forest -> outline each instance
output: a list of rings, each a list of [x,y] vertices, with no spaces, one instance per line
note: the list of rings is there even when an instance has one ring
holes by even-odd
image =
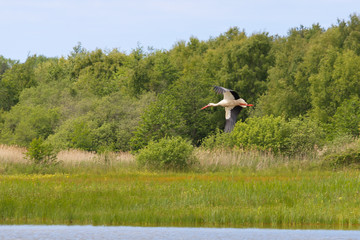
[[[24,63],[0,55],[0,144],[28,147],[34,139],[40,139],[58,149],[79,149],[98,152],[109,151],[136,151],[145,147],[151,141],[157,141],[167,137],[180,137],[189,141],[195,146],[202,146],[206,148],[237,148],[267,150],[291,155],[308,151],[340,138],[357,138],[360,130],[360,15],[352,14],[345,20],[338,20],[337,24],[325,29],[318,24],[307,27],[302,26],[289,29],[287,36],[272,36],[265,32],[249,34],[237,27],[233,27],[216,37],[212,37],[204,42],[193,36],[189,40],[176,42],[170,50],[145,49],[141,45],[128,54],[115,49],[107,51],[99,49],[88,51],[79,42],[66,57],[52,58],[37,55],[29,56]],[[200,109],[210,102],[216,102],[223,98],[212,90],[213,85],[222,86],[237,91],[241,97],[255,106],[243,110],[232,133],[223,133],[225,121],[223,108]]]

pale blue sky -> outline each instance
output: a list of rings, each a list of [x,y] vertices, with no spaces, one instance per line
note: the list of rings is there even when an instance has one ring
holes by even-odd
[[[116,48],[127,53],[141,44],[145,49],[150,46],[156,49],[170,49],[178,41],[183,40],[187,41],[192,35],[202,40],[207,40],[211,37],[215,37],[235,26],[245,30],[249,34],[265,31],[273,35],[286,35],[289,29],[303,25],[308,28],[314,23],[318,23],[325,28],[337,23],[337,19],[349,20],[349,15],[355,13],[360,14],[360,0],[195,0],[50,0],[0,0],[0,54],[7,58],[16,59],[24,61],[28,55],[36,54],[51,57],[67,56],[79,41],[88,51],[98,48],[109,50]]]

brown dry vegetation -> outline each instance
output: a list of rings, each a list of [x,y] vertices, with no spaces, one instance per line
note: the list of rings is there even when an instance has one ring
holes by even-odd
[[[24,153],[26,152],[26,148],[15,146],[0,145],[0,162],[6,162],[21,163],[25,163],[26,161],[24,158]]]
[[[317,166],[322,167],[323,157],[330,154],[334,154],[344,152],[350,149],[354,149],[358,147],[360,142],[359,139],[341,138],[336,141],[329,144],[321,149],[316,149],[308,153],[294,156],[275,154],[269,151],[264,151],[235,148],[231,149],[227,148],[221,148],[208,150],[203,148],[195,148],[194,154],[198,162],[197,167],[202,170],[223,170],[233,168],[243,168],[255,170],[259,170],[279,168],[303,168]],[[94,164],[98,165],[103,164],[115,166],[120,165],[129,165],[136,166],[135,156],[129,152],[111,152],[99,153],[73,149],[60,151],[57,155],[57,160],[66,166],[75,167],[83,165]],[[13,163],[28,163],[25,157],[26,148],[15,146],[0,145],[0,164]]]
[[[207,150],[202,148],[198,148],[193,152],[198,162],[193,169],[199,171],[218,171],[236,169],[250,169],[254,171],[279,168],[291,168],[298,167],[305,168],[318,162],[314,157],[310,157],[310,155],[290,158],[291,157],[280,155],[276,155],[270,152],[263,152],[256,150],[249,150],[245,151],[241,149],[219,149]],[[129,152],[117,152],[97,153],[73,149],[60,151],[57,155],[57,159],[64,167],[73,169],[84,170],[91,166],[91,168],[97,168],[103,166],[112,166],[116,168],[123,168],[127,166],[131,168],[136,167],[136,163],[135,156]],[[26,148],[12,146],[0,145],[0,165],[11,165],[16,164],[27,165],[31,163],[25,158]]]
[[[207,150],[199,148],[195,150],[194,154],[199,161],[199,167],[207,169],[208,168],[212,169],[217,168],[245,167],[246,168],[250,167],[258,170],[281,165],[289,162],[289,157],[283,156],[276,156],[270,152],[262,152],[254,150],[250,151],[245,151],[241,149],[219,149]],[[57,155],[57,160],[65,165],[77,167],[81,164],[102,163],[112,164],[121,163],[130,164],[135,162],[134,156],[129,152],[109,152],[101,154],[92,152],[74,149],[60,151]],[[28,160],[24,159],[26,148],[15,146],[0,145],[0,163],[27,163]]]
[[[134,161],[133,155],[128,152],[114,152],[99,154],[92,152],[74,149],[66,150],[60,151],[57,155],[57,160],[62,163],[66,165],[76,166],[82,163],[99,163],[103,162],[112,163],[130,163]],[[0,145],[0,162],[5,163],[25,163],[29,160],[24,159],[26,148],[15,146]]]

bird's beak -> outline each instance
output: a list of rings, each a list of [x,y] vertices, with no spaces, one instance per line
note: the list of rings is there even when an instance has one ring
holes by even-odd
[[[207,105],[202,108],[200,109],[202,110],[210,106],[208,105]]]

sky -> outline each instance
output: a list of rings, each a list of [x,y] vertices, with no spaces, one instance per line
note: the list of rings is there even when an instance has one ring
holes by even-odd
[[[267,32],[272,35],[286,36],[290,29],[301,26],[310,27],[318,22],[325,29],[337,24],[338,19],[348,21],[351,14],[360,14],[360,0],[354,0],[127,0],[0,0],[0,53],[3,57],[24,62],[27,57],[35,54],[50,57],[67,57],[76,45],[81,42],[82,47],[90,51],[97,49],[110,50],[115,48],[127,54],[138,47],[170,50],[179,41],[188,41],[190,37],[196,37],[201,40],[206,40],[224,33],[231,27],[238,27],[249,35],[261,32]]]

